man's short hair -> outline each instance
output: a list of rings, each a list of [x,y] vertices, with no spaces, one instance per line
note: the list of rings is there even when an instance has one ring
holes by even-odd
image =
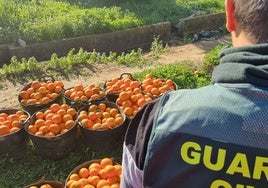
[[[257,43],[267,43],[268,41],[268,0],[234,0],[235,12],[235,18],[237,22],[237,23],[247,35],[252,42]]]

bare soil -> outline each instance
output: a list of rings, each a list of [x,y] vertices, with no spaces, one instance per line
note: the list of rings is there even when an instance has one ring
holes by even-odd
[[[215,40],[203,40],[193,43],[188,44],[181,46],[171,46],[168,52],[164,54],[160,55],[160,57],[156,62],[160,64],[173,63],[183,61],[192,61],[195,66],[199,67],[202,63],[205,55],[208,51],[221,44],[226,44],[230,42],[230,36],[228,35]],[[64,83],[64,87],[67,88],[75,86],[77,84],[82,84],[84,85],[94,83],[102,83],[113,78],[117,78],[123,73],[127,72],[131,73],[143,71],[145,69],[121,66],[110,64],[96,64],[93,68],[92,73],[84,76],[78,75],[77,77],[66,80],[62,80]],[[4,83],[0,83],[2,87],[0,91],[0,109],[20,108],[18,100],[18,94],[21,89],[27,84],[14,83],[9,81],[5,81]],[[145,56],[148,57],[152,54],[146,52]]]

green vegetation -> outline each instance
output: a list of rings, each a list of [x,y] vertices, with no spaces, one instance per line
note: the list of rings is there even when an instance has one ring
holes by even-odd
[[[64,0],[59,1],[53,0],[12,0],[8,1],[0,0],[0,44],[9,43],[16,44],[19,38],[23,39],[28,44],[48,41],[91,34],[109,32],[142,26],[143,25],[167,21],[176,24],[181,19],[189,16],[194,13],[200,14],[223,11],[223,4],[222,0],[201,0],[197,1],[193,0],[189,1],[181,0],[160,0],[156,1],[150,0],[139,1],[103,0],[82,0],[70,1]]]

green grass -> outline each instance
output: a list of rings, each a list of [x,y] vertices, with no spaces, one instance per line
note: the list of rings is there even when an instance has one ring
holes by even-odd
[[[187,17],[198,12],[207,13],[222,12],[224,3],[220,0],[193,0],[189,1],[181,0],[144,0],[136,1],[132,0],[128,1],[118,0],[75,0],[63,0],[59,1],[53,0],[12,0],[8,1],[0,0],[0,44],[10,43],[17,45],[19,37],[25,40],[27,44],[56,40],[65,38],[92,34],[109,32],[131,28],[154,23],[165,22],[170,22],[173,24],[179,23],[179,19]]]
[[[122,151],[120,150],[112,152],[97,152],[91,151],[86,147],[80,144],[77,149],[66,157],[60,160],[53,160],[42,158],[36,151],[33,145],[30,144],[24,157],[17,159],[0,159],[0,175],[1,173],[0,182],[0,187],[11,188],[20,188],[38,181],[44,176],[45,180],[65,182],[66,178],[73,169],[84,162],[95,159],[101,159],[105,157],[115,158],[114,159],[116,162],[121,163],[121,157]]]

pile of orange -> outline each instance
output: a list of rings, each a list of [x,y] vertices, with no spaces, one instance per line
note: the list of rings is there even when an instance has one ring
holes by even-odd
[[[79,84],[71,88],[64,91],[64,96],[73,101],[81,101],[86,102],[90,100],[94,100],[102,98],[105,96],[105,93],[101,87],[97,85],[93,84],[92,84],[85,86],[81,85],[83,84]]]
[[[147,74],[144,80],[142,82],[142,86],[141,84],[142,89],[145,93],[153,95],[155,97],[157,97],[161,95],[167,91],[172,90],[176,90],[174,82],[170,79],[166,79],[166,80],[159,78],[157,78],[151,74]]]
[[[33,81],[29,86],[27,89],[23,89],[23,90],[19,92],[19,99],[20,103],[26,106],[29,105],[45,105],[55,100],[63,90],[64,86],[63,82],[62,81],[58,81],[49,80],[45,81]]]
[[[20,110],[15,111],[17,112],[11,113],[1,112],[0,115],[0,136],[7,135],[15,132],[20,130],[22,127],[21,122],[25,122],[29,116],[29,115],[24,112]]]
[[[140,81],[135,80],[131,78],[128,76],[122,76],[124,77],[116,78],[115,78],[111,80],[106,82],[105,85],[105,90],[107,94],[120,93],[118,92],[125,91],[131,91],[135,89],[135,88],[139,88],[141,85]]]
[[[77,113],[75,109],[66,104],[62,104],[54,103],[47,109],[46,109],[39,111],[34,114],[34,116],[33,120],[35,121],[28,125],[26,130],[32,134],[38,136],[50,137],[54,137],[56,136],[64,133],[71,129],[76,124],[75,122]]]
[[[103,158],[101,160],[84,165],[82,165],[68,176],[66,183],[66,187],[69,188],[75,188],[79,187],[88,188],[119,188],[120,186],[120,181],[122,169],[122,165],[114,163],[112,159],[108,158]]]
[[[124,91],[120,92],[118,97],[116,100],[116,104],[118,104],[122,109],[128,118],[133,118],[140,109],[148,102],[153,100],[154,99],[150,96],[152,95],[144,94],[140,88],[136,88],[132,91]]]
[[[124,122],[124,117],[118,108],[107,105],[105,102],[99,102],[101,103],[91,104],[84,110],[80,110],[77,119],[78,121],[83,127],[94,130],[103,130],[112,129],[120,125]]]

